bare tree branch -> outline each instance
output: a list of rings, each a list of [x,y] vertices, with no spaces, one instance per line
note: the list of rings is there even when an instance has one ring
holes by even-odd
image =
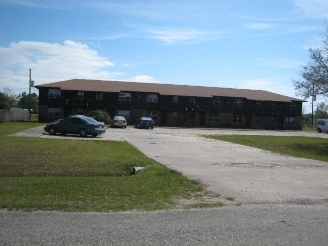
[[[327,27],[325,36],[323,42],[324,46],[314,49],[309,49],[310,55],[310,60],[307,65],[302,67],[302,71],[300,72],[302,79],[293,81],[295,89],[297,94],[306,98],[315,95],[321,95],[328,98],[328,25]]]

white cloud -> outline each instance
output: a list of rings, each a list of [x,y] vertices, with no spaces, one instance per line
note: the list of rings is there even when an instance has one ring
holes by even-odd
[[[162,41],[167,44],[171,44],[180,42],[184,41],[193,42],[199,42],[207,40],[213,39],[213,34],[214,33],[201,31],[190,29],[181,30],[177,29],[165,29],[161,30],[148,30],[148,31],[154,39],[158,39]]]
[[[153,77],[145,75],[138,75],[140,76],[136,76],[128,80],[131,81],[136,82],[151,83],[161,83],[158,81]]]
[[[289,80],[288,83],[284,83],[284,81],[279,81],[275,79],[261,78],[259,79],[253,79],[241,80],[236,87],[237,88],[243,89],[262,90],[268,91],[279,94],[292,97],[296,97],[294,88],[291,82]]]
[[[299,7],[309,16],[313,18],[327,18],[328,16],[328,1],[326,0],[294,0],[295,5]]]
[[[95,51],[86,45],[68,40],[61,44],[53,43],[22,41],[17,43],[12,43],[7,47],[0,47],[1,85],[0,89],[7,88],[14,90],[21,90],[25,91],[28,87],[29,73],[29,69],[32,69],[32,77],[36,85],[55,81],[75,78],[96,79],[112,79],[120,75],[120,73],[111,73],[106,70],[115,65],[106,58],[102,57]]]
[[[252,24],[245,24],[244,26],[245,28],[254,29],[266,29],[271,27],[270,25],[263,23],[254,23]]]

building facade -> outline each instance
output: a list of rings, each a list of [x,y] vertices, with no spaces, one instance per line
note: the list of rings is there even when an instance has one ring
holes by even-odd
[[[39,89],[39,121],[48,122],[74,114],[80,114],[87,115],[90,111],[101,110],[109,113],[112,117],[116,115],[122,115],[127,119],[129,124],[134,124],[137,118],[143,116],[148,116],[152,117],[156,125],[176,127],[231,127],[257,129],[301,129],[302,105],[303,100],[285,96],[267,91],[195,86],[115,81],[107,81],[76,79],[35,86]]]

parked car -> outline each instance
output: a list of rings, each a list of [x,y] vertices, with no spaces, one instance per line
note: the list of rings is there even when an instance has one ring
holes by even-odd
[[[113,120],[112,121],[111,127],[115,127],[126,128],[127,126],[127,119],[126,121],[125,117],[121,116],[114,116]]]
[[[153,122],[152,118],[148,117],[140,117],[137,121],[135,125],[136,128],[149,128],[153,129],[154,127],[154,120]]]
[[[43,129],[51,135],[54,135],[58,133],[59,133],[63,135],[70,134],[78,134],[82,137],[86,137],[88,135],[93,135],[91,136],[95,137],[98,135],[106,132],[106,128],[104,123],[103,122],[99,122],[94,119],[93,118],[82,115],[72,115],[63,119],[47,124]]]

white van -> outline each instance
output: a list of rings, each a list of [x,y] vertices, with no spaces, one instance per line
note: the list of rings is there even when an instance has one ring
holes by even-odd
[[[317,122],[317,131],[320,133],[324,131],[328,133],[328,119],[318,119]]]

